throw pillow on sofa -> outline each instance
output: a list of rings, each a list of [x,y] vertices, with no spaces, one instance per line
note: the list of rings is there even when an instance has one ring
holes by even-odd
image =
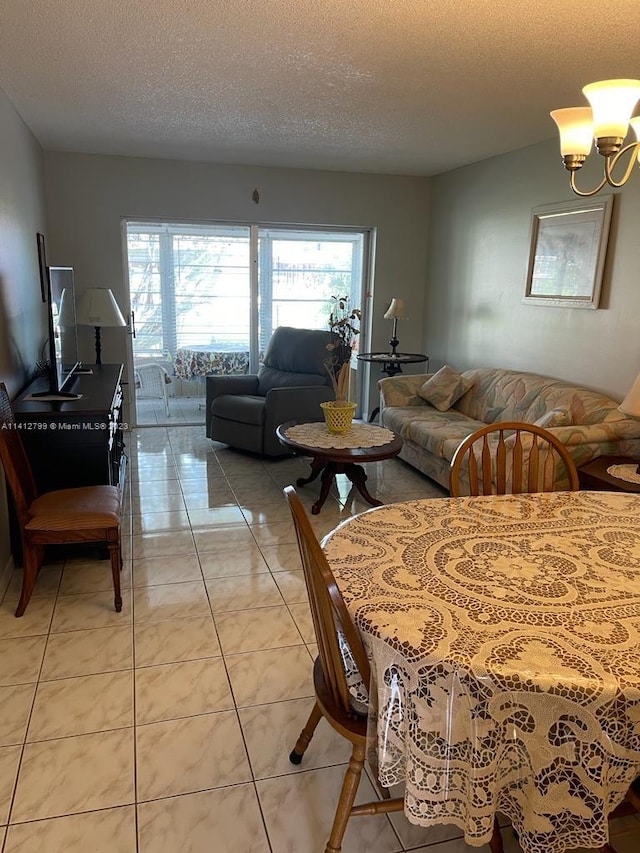
[[[418,389],[417,394],[428,402],[441,412],[447,411],[473,385],[473,380],[464,378],[460,373],[450,366],[445,365]]]
[[[559,407],[550,410],[543,415],[534,422],[534,425],[547,429],[551,428],[571,425],[572,420],[570,412],[567,408]]]

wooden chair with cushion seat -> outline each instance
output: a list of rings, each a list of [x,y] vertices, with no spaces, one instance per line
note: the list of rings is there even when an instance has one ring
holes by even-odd
[[[80,543],[106,543],[110,554],[114,591],[115,611],[122,611],[120,576],[122,564],[120,538],[121,496],[117,486],[99,485],[50,491],[39,495],[34,478],[11,407],[8,393],[4,384],[0,382],[0,457],[14,502],[21,536],[23,556],[23,580],[22,591],[15,615],[22,616],[30,600],[44,556],[44,546]]]
[[[574,491],[580,489],[576,467],[566,447],[554,434],[536,425],[517,422],[503,422],[488,425],[481,428],[464,439],[455,451],[450,468],[450,491],[452,496],[471,495],[497,495],[551,491],[562,488]]]
[[[399,811],[403,809],[403,798],[390,799],[385,790],[382,800],[353,806],[364,765],[367,739],[367,689],[370,682],[370,666],[360,635],[348,612],[328,563],[305,510],[293,487],[283,489],[294,521],[319,653],[313,671],[316,700],[308,720],[290,756],[292,764],[299,765],[322,716],[334,730],[352,743],[352,754],[344,778],[329,839],[324,853],[339,853],[349,817]],[[502,840],[496,824],[490,846],[492,853],[503,853]]]

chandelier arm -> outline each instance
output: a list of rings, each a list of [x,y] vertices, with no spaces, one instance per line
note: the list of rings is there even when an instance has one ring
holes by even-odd
[[[584,191],[579,189],[576,184],[576,172],[572,171],[570,174],[570,185],[573,192],[579,196],[584,197],[590,197],[596,195],[607,183],[607,179],[605,176],[597,187],[589,191]]]
[[[612,187],[619,188],[625,185],[629,179],[636,160],[636,155],[640,147],[640,142],[632,142],[623,147],[611,158],[607,157],[605,161],[605,170],[606,180]],[[613,172],[622,155],[633,149],[633,153],[629,161],[623,177],[620,181],[613,180]]]

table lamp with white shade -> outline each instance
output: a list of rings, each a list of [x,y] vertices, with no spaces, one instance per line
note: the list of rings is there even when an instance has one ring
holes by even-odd
[[[397,338],[397,321],[400,319],[404,319],[404,304],[403,299],[393,297],[383,319],[393,319],[393,324],[392,337],[389,343],[391,350],[391,354],[394,358],[396,355],[396,351],[399,341]]]
[[[631,388],[618,408],[622,413],[636,417],[640,417],[640,374],[638,374]]]
[[[89,288],[82,295],[79,301],[77,312],[77,322],[82,325],[89,325],[95,327],[96,364],[101,365],[101,327],[123,327],[127,325],[110,288]]]
[[[618,407],[618,408],[622,413],[633,417],[640,418],[640,374],[638,374],[631,388],[623,400]],[[640,474],[640,463],[636,469],[636,473]]]

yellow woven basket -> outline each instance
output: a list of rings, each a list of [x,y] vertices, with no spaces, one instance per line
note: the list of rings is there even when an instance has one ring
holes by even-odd
[[[319,403],[324,413],[325,419],[329,433],[339,435],[347,433],[350,429],[355,412],[356,404],[351,402],[339,401],[328,401],[328,402]]]

